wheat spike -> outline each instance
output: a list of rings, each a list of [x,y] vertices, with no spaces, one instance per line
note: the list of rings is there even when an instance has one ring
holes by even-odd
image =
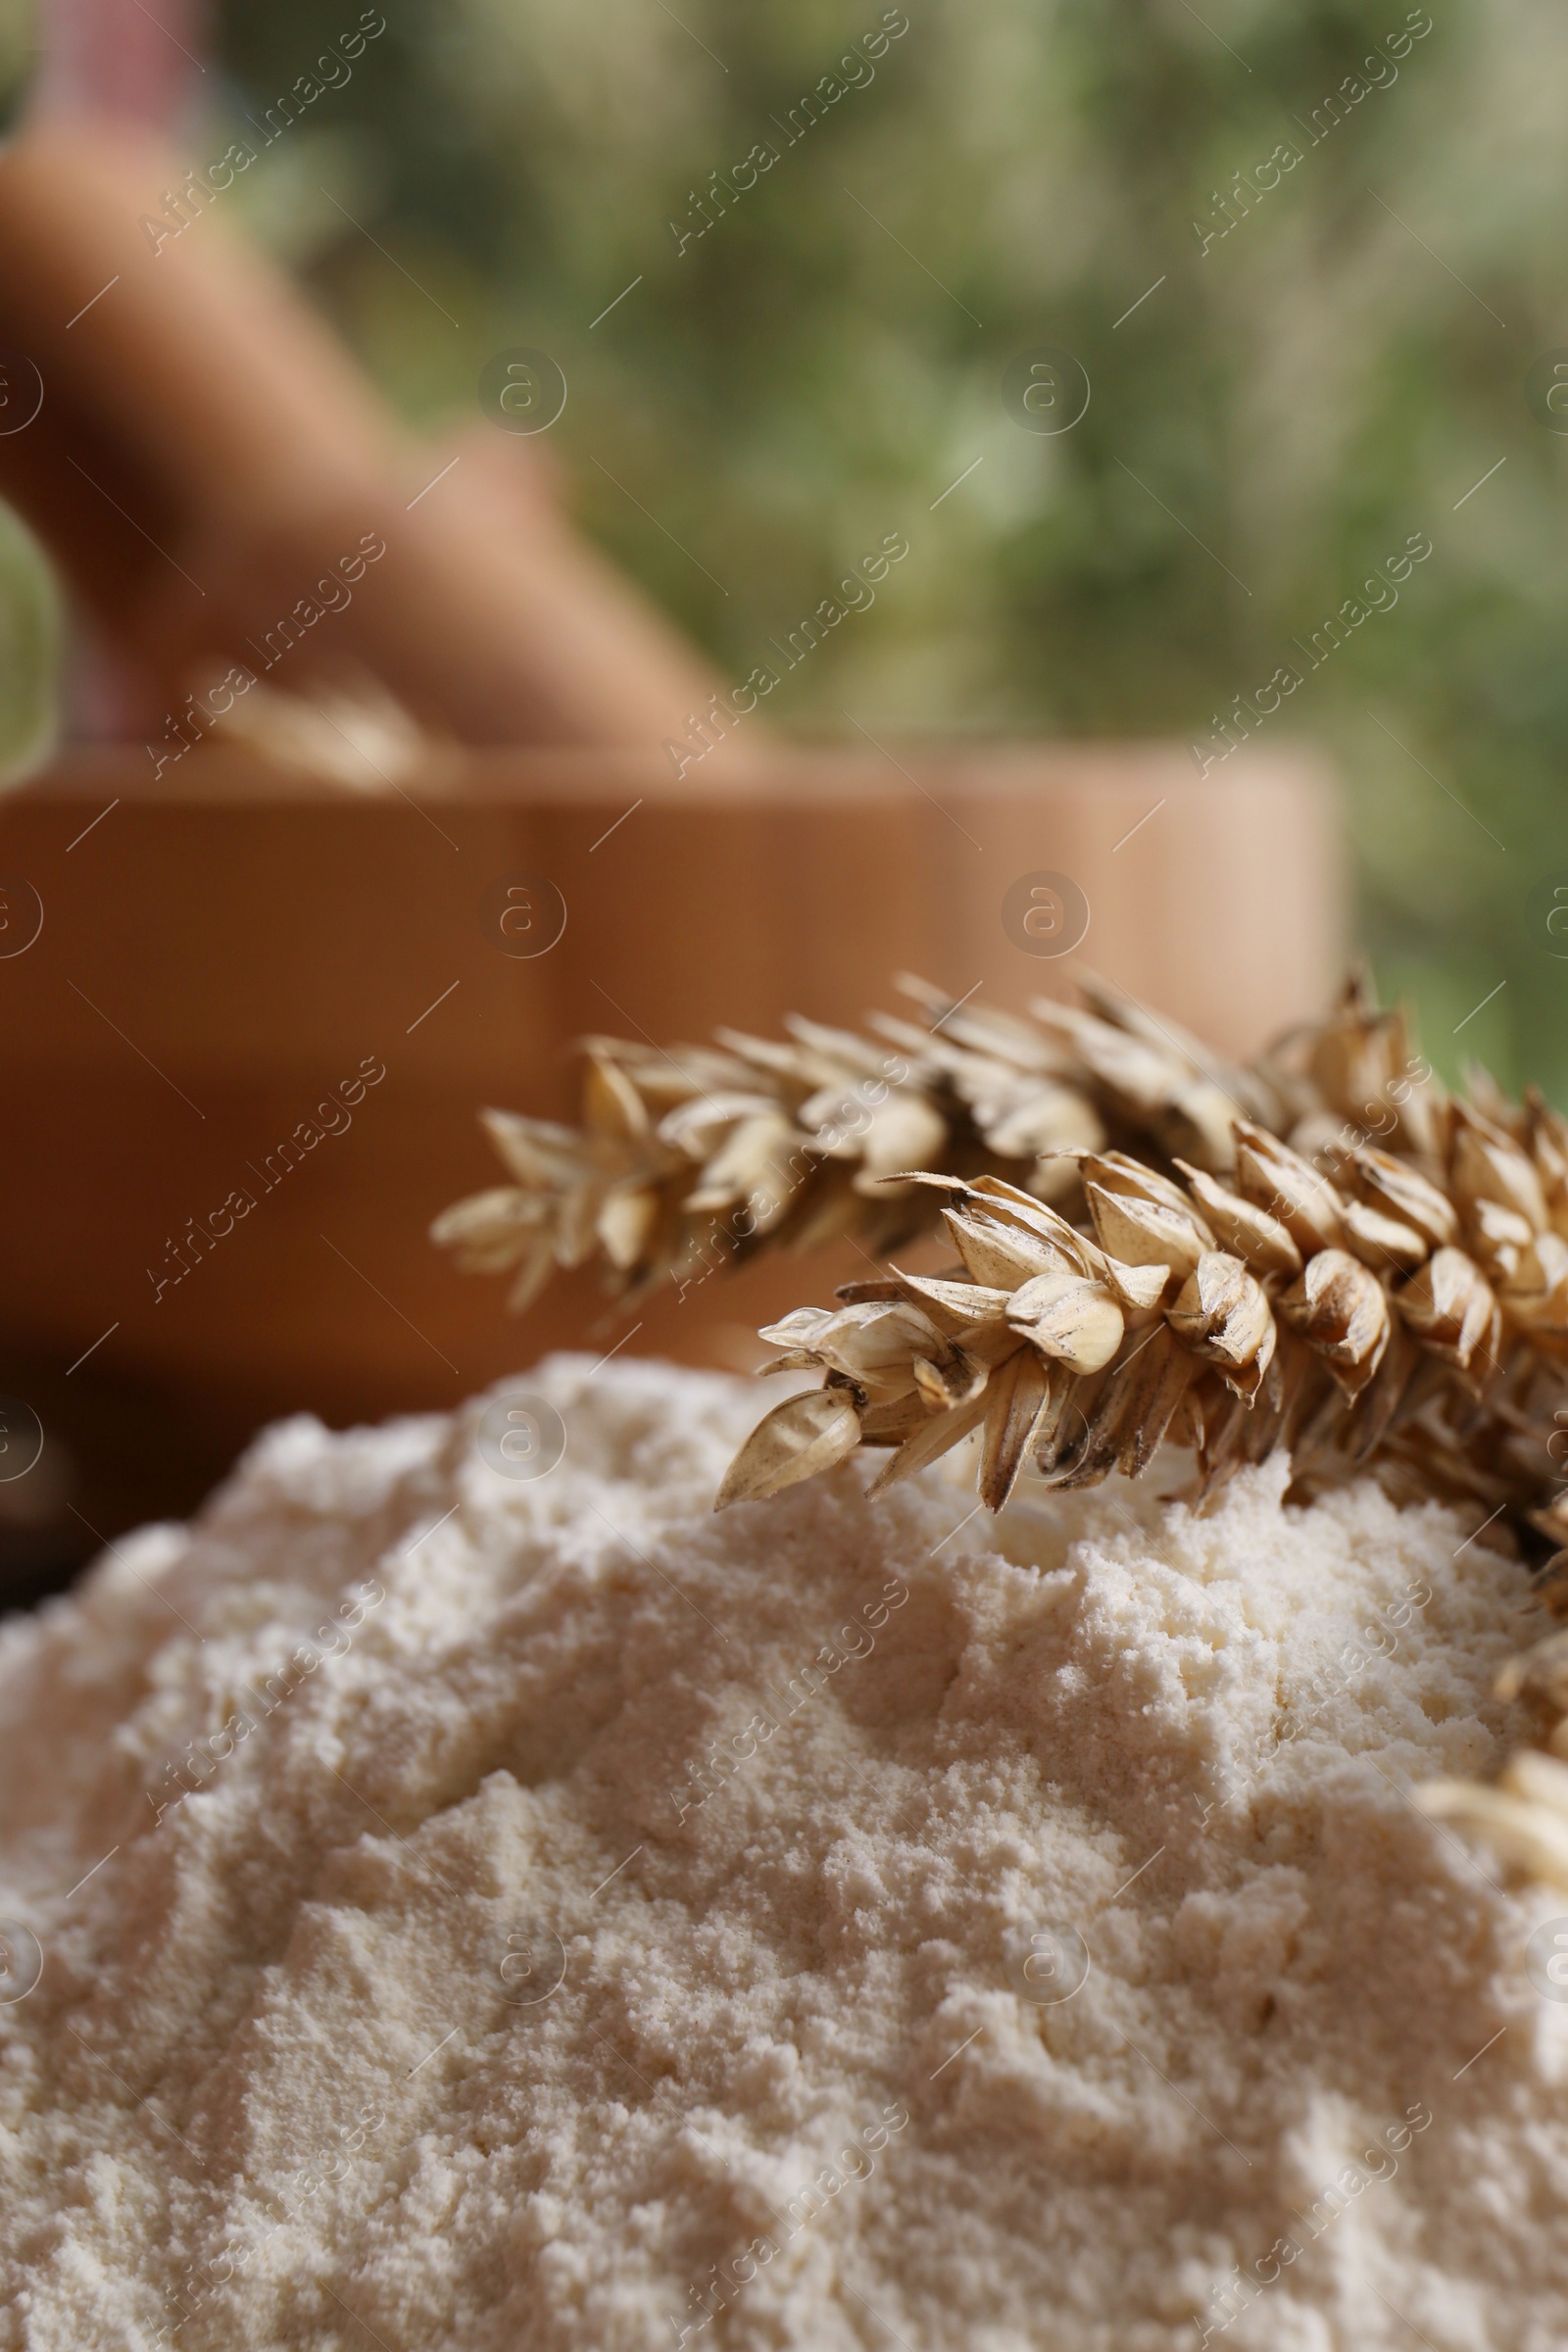
[[[588,1039],[580,1130],[492,1110],[482,1116],[513,1182],[456,1204],[433,1229],[465,1267],[516,1273],[512,1304],[526,1305],[555,1267],[596,1261],[620,1296],[771,1247],[808,1248],[848,1233],[880,1256],[941,1224],[958,1262],[940,1278],[899,1271],[840,1288],[833,1307],[801,1307],[760,1334],[782,1351],[768,1370],[820,1370],[823,1383],[767,1413],[727,1471],[715,1507],[770,1496],[869,1447],[887,1452],[873,1495],[976,1436],[981,1499],[1000,1510],[1028,1467],[1051,1489],[1142,1474],[1165,1440],[1193,1449],[1200,1503],[1243,1466],[1287,1448],[1299,1494],[1370,1470],[1401,1500],[1437,1495],[1471,1509],[1544,1564],[1538,1588],[1557,1615],[1568,1616],[1568,1123],[1532,1089],[1514,1105],[1484,1070],[1469,1074],[1469,1100],[1447,1096],[1416,1052],[1404,1013],[1379,1009],[1357,975],[1323,1021],[1300,1026],[1249,1068],[1236,1068],[1099,981],[1086,986],[1087,1009],[1037,1003],[1030,1022],[903,980],[925,1023],[874,1015],[870,1038],[795,1019],[781,1042],[721,1031],[715,1047],[658,1049]],[[1554,1719],[1542,1747],[1516,1751],[1494,1787],[1439,1782],[1418,1792],[1428,1812],[1473,1831],[1515,1866],[1568,1889],[1568,1630],[1509,1668],[1498,1695],[1530,1697]]]
[[[1165,1433],[1196,1449],[1200,1492],[1283,1445],[1304,1492],[1371,1463],[1397,1494],[1440,1494],[1533,1528],[1557,1492],[1556,1434],[1568,1424],[1568,1124],[1533,1092],[1515,1106],[1480,1072],[1470,1102],[1448,1098],[1417,1053],[1402,1011],[1379,1009],[1357,975],[1323,1021],[1302,1025],[1248,1069],[1234,1066],[1100,981],[1087,984],[1088,1008],[1040,1003],[1026,1021],[902,980],[924,1023],[874,1015],[868,1036],[794,1018],[781,1041],[723,1031],[713,1046],[662,1049],[589,1038],[580,1129],[492,1110],[482,1117],[513,1182],[457,1203],[433,1229],[466,1268],[514,1272],[513,1306],[525,1305],[556,1267],[595,1263],[621,1296],[774,1248],[808,1249],[849,1233],[880,1258],[944,1223],[958,1252],[957,1280],[936,1288],[901,1274],[843,1292],[821,1355],[797,1316],[784,1358],[853,1392],[863,1445],[895,1446],[899,1476],[984,1421],[984,1491],[999,1500],[1030,1456],[1049,1480],[1076,1485],[1145,1465]],[[1035,1383],[1009,1362],[1028,1347],[1046,1368],[1032,1431],[1016,1435]],[[905,1355],[866,1385],[867,1350],[898,1329]],[[799,1415],[805,1457],[817,1462],[821,1427]],[[789,1416],[758,1437],[759,1446],[784,1443]]]
[[[1401,1153],[1343,1136],[1312,1160],[1263,1128],[1236,1119],[1231,1184],[1177,1159],[1185,1185],[1126,1152],[1084,1153],[1079,1164],[1090,1232],[1003,1180],[923,1175],[961,1261],[955,1279],[892,1275],[840,1290],[838,1310],[802,1308],[761,1334],[787,1350],[771,1369],[821,1368],[824,1384],[767,1414],[731,1465],[714,1507],[780,1491],[857,1449],[845,1405],[858,1417],[858,1445],[893,1449],[871,1494],[924,1467],[978,1431],[980,1498],[1000,1510],[1030,1458],[1047,1488],[1075,1488],[1144,1471],[1167,1436],[1195,1448],[1200,1501],[1241,1467],[1287,1447],[1300,1492],[1371,1470],[1404,1499],[1431,1493],[1511,1514],[1515,1535],[1554,1547],[1537,1586],[1552,1612],[1568,1616],[1568,1498],[1556,1456],[1568,1447],[1568,1127],[1535,1096],[1516,1109],[1492,1091],[1486,1108],[1431,1097],[1400,1127]],[[1494,1786],[1440,1781],[1416,1792],[1427,1813],[1472,1832],[1519,1871],[1568,1890],[1568,1629],[1550,1635],[1503,1673],[1496,1695],[1532,1699],[1553,1719],[1544,1747],[1515,1750]],[[1310,1062],[1366,1082],[1342,1024],[1315,1039]],[[815,1434],[833,1414],[831,1450]]]
[[[480,1117],[511,1181],[461,1200],[435,1220],[431,1236],[467,1271],[514,1274],[510,1306],[526,1307],[556,1268],[597,1263],[612,1295],[629,1297],[774,1247],[809,1250],[849,1234],[875,1256],[906,1244],[935,1221],[930,1197],[896,1172],[918,1167],[964,1175],[999,1173],[1056,1205],[1082,1205],[1074,1155],[1121,1144],[1226,1169],[1236,1115],[1280,1124],[1294,1100],[1268,1071],[1235,1068],[1101,982],[1088,983],[1089,1010],[1040,1003],[1033,1022],[956,1002],[932,985],[906,976],[898,983],[923,1019],[872,1016],[871,1037],[794,1018],[783,1041],[720,1030],[714,1046],[661,1049],[597,1036],[585,1040],[582,1125],[575,1129],[493,1108]]]
[[[1248,1075],[1252,1100],[1274,1107],[1272,1125],[1232,1109],[1225,1139],[1200,1115],[1199,1051],[1172,1037],[1190,1078],[1139,1103],[1147,1128],[1203,1133],[1207,1165],[1156,1145],[1071,1151],[1074,1218],[1004,1175],[926,1169],[896,1172],[930,1197],[959,1258],[953,1278],[936,1283],[901,1272],[842,1289],[837,1309],[804,1309],[761,1335],[786,1347],[777,1368],[812,1368],[860,1414],[860,1445],[893,1449],[877,1489],[921,1467],[978,1429],[982,1499],[1000,1509],[1029,1462],[1049,1487],[1077,1487],[1143,1470],[1166,1437],[1194,1449],[1200,1500],[1242,1467],[1285,1447],[1303,1494],[1371,1468],[1400,1496],[1434,1493],[1510,1519],[1527,1543],[1544,1533],[1568,1554],[1568,1519],[1557,1510],[1559,1432],[1568,1428],[1568,1125],[1534,1094],[1514,1107],[1487,1081],[1484,1107],[1444,1094],[1412,1048],[1404,1016],[1378,1010],[1354,980],[1325,1022],[1300,1032]],[[799,1424],[802,1460],[812,1427],[794,1397],[765,1419],[724,1481],[725,1503],[748,1496],[754,1458],[770,1494],[793,1482],[783,1463]],[[1114,1065],[1127,1102],[1126,1066],[1098,1039],[1100,1082]]]

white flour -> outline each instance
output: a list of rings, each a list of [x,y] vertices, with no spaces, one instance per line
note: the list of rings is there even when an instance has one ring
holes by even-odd
[[[1414,1780],[1487,1770],[1506,1722],[1486,1696],[1498,1662],[1531,1636],[1521,1579],[1434,1507],[1398,1514],[1371,1489],[1285,1513],[1271,1466],[1201,1522],[1124,1485],[990,1523],[957,1489],[929,1483],[866,1505],[858,1469],[714,1520],[711,1492],[762,1391],[657,1366],[557,1357],[533,1379],[566,1419],[566,1459],[536,1483],[499,1477],[473,1448],[479,1407],[334,1438],[305,1419],[269,1432],[195,1527],[127,1538],[75,1596],[0,1638],[0,1912],[38,1937],[42,1979],[0,2008],[0,2345],[43,2352],[264,2346],[328,2352],[641,2352],[686,2344],[808,2352],[1165,2352],[1208,2342],[1258,2352],[1558,2352],[1568,2337],[1568,2008],[1531,1989],[1522,1946],[1554,1898],[1503,1892],[1401,1793]],[[9,1992],[26,1981],[28,1944],[11,1928]]]

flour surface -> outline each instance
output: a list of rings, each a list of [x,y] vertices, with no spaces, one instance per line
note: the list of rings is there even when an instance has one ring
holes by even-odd
[[[1514,1727],[1488,1695],[1497,1665],[1538,1631],[1521,1577],[1435,1506],[1399,1513],[1370,1488],[1287,1511],[1276,1467],[1249,1474],[1207,1520],[1123,1485],[989,1521],[956,1486],[924,1481],[867,1505],[859,1469],[714,1519],[712,1490],[764,1396],[750,1385],[645,1364],[555,1357],[530,1378],[564,1419],[565,1458],[536,1481],[499,1476],[475,1446],[482,1405],[335,1437],[305,1418],[270,1430],[196,1523],[124,1539],[72,1597],[0,1634],[0,1912],[13,1995],[35,1936],[42,1976],[0,2007],[0,2345],[8,2352],[1189,2352],[1204,2340],[1253,2352],[1557,2352],[1568,2339],[1568,2008],[1532,1988],[1523,1946],[1561,1899],[1503,1889],[1404,1793],[1422,1778],[1486,1772]]]

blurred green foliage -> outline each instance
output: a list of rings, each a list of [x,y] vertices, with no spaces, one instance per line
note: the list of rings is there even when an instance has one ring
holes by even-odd
[[[1291,662],[1303,678],[1257,739],[1324,739],[1346,776],[1366,937],[1387,990],[1413,992],[1433,1057],[1452,1072],[1466,1051],[1568,1099],[1567,973],[1526,922],[1531,889],[1568,864],[1567,441],[1531,414],[1526,371],[1568,337],[1560,224],[1568,198],[1568,15],[1548,1],[1227,0],[907,0],[907,29],[875,54],[884,0],[806,0],[762,11],[734,0],[383,0],[389,27],[236,185],[234,205],[290,259],[407,416],[432,427],[476,416],[479,368],[504,346],[543,345],[565,369],[571,396],[545,448],[565,466],[583,521],[740,678],[890,528],[907,533],[911,556],[780,688],[769,708],[799,727],[1089,733],[1172,733],[1217,750],[1212,720]],[[295,0],[222,0],[220,33],[234,125],[271,106],[359,15]],[[999,394],[1008,360],[1042,344],[1073,352],[1093,380],[1089,412],[1061,436],[1025,431]],[[1414,532],[1434,551],[1316,669],[1296,650]],[[735,171],[763,141],[777,156],[749,188]]]
[[[53,575],[30,533],[10,509],[0,502],[0,782],[19,780],[46,759],[55,742],[61,650],[61,613]]]
[[[0,782],[24,772],[46,754],[54,733],[59,645],[57,601],[52,582],[34,541],[11,511],[0,502]],[[0,0],[0,138],[11,128],[31,77],[37,52],[37,13],[33,0]],[[13,400],[26,397],[25,381],[10,371],[0,351],[0,429],[4,429]]]
[[[30,79],[37,54],[38,36],[37,0],[0,0],[0,134],[10,126]]]

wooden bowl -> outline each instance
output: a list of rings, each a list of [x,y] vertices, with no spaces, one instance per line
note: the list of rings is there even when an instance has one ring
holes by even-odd
[[[789,1010],[843,1023],[893,1001],[897,969],[1013,1009],[1090,967],[1235,1052],[1322,1003],[1341,964],[1342,873],[1333,797],[1321,762],[1298,748],[1235,758],[1201,781],[1180,746],[894,746],[886,753],[781,745],[729,771],[704,761],[679,786],[656,754],[464,754],[376,798],[317,786],[229,752],[204,750],[152,785],[142,753],[78,756],[0,806],[0,1086],[8,1111],[0,1262],[0,1387],[39,1414],[46,1440],[38,1471],[0,1486],[18,1575],[43,1578],[140,1517],[188,1509],[258,1422],[302,1407],[336,1422],[447,1404],[555,1347],[628,1348],[696,1362],[736,1362],[756,1322],[843,1279],[852,1256],[769,1266],[610,1311],[587,1278],[561,1278],[521,1322],[504,1316],[500,1285],[458,1275],[425,1237],[436,1211],[498,1175],[473,1114],[482,1103],[573,1116],[573,1038],[596,1028],[662,1042],[705,1037],[716,1021],[770,1031]],[[1042,869],[1069,875],[1088,900],[1089,931],[1073,953],[1044,956],[1003,921],[1008,888]],[[564,905],[564,932],[539,954],[498,926],[518,876],[553,884]],[[187,1238],[246,1192],[256,1205],[205,1250]]]

